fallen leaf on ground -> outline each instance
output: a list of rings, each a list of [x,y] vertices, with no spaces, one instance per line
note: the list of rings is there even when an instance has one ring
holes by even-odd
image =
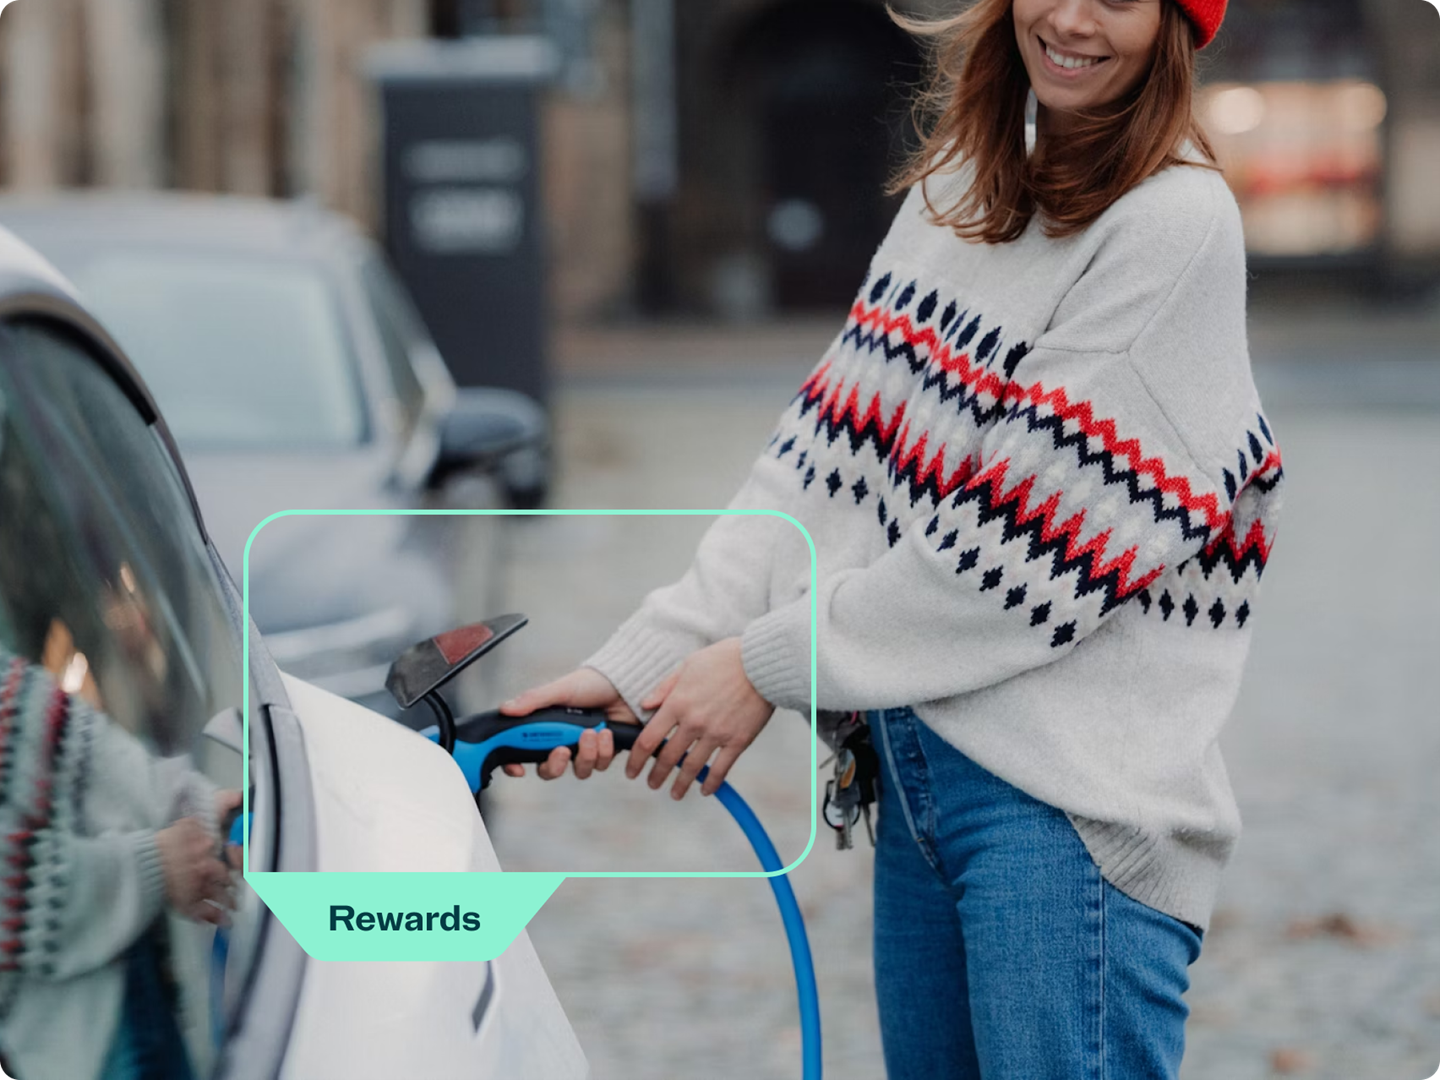
[[[1308,1052],[1294,1048],[1279,1048],[1272,1051],[1270,1055],[1270,1067],[1273,1073],[1284,1075],[1292,1075],[1307,1071],[1313,1067],[1314,1059]]]
[[[1314,918],[1292,919],[1286,930],[1287,936],[1293,939],[1304,939],[1318,937],[1333,937],[1359,945],[1375,945],[1394,940],[1398,935],[1393,929],[1359,922],[1347,913],[1337,912]]]

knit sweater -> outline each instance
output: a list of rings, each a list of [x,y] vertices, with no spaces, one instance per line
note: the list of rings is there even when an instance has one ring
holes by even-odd
[[[818,592],[810,596],[810,549],[797,529],[775,516],[723,516],[708,530],[684,579],[652,594],[588,663],[608,677],[632,708],[693,649],[738,634],[747,677],[770,703],[809,712],[811,605],[816,609],[818,709],[869,710],[910,705],[937,734],[995,775],[1067,813],[1105,878],[1133,898],[1202,928],[1209,922],[1221,869],[1239,835],[1239,816],[1216,740],[1240,687],[1261,576],[1271,550],[1283,475],[1279,450],[1252,383],[1246,338],[1244,247],[1238,208],[1218,172],[1186,164],[1168,168],[1127,193],[1079,236],[1049,239],[1037,218],[1015,243],[973,244],[930,222],[917,187],[902,205],[840,333],[790,405],[731,508],[783,510],[810,532],[818,561]],[[964,172],[931,182],[932,200],[944,207],[966,181]]]
[[[155,834],[182,813],[195,815],[213,827],[215,785],[195,771],[187,758],[157,758],[138,739],[78,697],[64,693],[45,669],[0,648],[0,925],[0,1047],[21,1076],[40,1080],[96,1077],[116,1031],[125,986],[123,952],[164,914],[164,874]],[[171,918],[167,936],[171,942],[209,932]],[[188,1001],[187,1026],[204,1031],[203,1001]],[[192,1040],[192,1055],[205,1048]]]

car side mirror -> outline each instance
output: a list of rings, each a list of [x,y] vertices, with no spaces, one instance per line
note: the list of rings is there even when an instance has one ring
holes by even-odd
[[[437,486],[452,474],[475,470],[502,471],[507,458],[545,452],[549,443],[549,420],[542,407],[524,393],[500,388],[463,387],[458,389],[455,403],[441,421],[439,452],[429,480]]]

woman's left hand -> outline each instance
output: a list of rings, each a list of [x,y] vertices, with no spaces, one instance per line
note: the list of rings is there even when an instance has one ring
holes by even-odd
[[[628,778],[635,779],[663,740],[670,737],[651,769],[648,782],[652,790],[659,787],[684,755],[684,760],[671,792],[673,798],[682,799],[701,768],[709,762],[711,768],[701,792],[709,796],[717,790],[736,759],[751,744],[772,715],[775,708],[756,691],[743,670],[740,638],[729,638],[695,652],[641,704],[646,709],[658,709],[631,750],[626,769]]]

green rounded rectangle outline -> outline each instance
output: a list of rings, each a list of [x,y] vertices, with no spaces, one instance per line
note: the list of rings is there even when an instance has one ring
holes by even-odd
[[[816,614],[817,559],[813,540],[801,522],[784,512],[764,509],[596,510],[417,509],[317,510],[294,509],[277,512],[259,522],[247,539],[242,560],[242,618],[249,627],[250,548],[263,527],[280,518],[314,516],[501,516],[681,517],[770,516],[786,520],[802,534],[810,551],[811,827],[806,847],[792,863],[776,871],[664,871],[376,872],[372,873],[249,871],[249,783],[243,787],[243,878],[312,957],[324,960],[490,960],[504,951],[565,878],[769,878],[788,873],[801,864],[813,848],[818,828],[818,734],[815,689],[817,671]],[[452,910],[457,894],[472,895],[484,895],[487,909],[477,937],[422,931],[369,932],[341,939],[333,921],[332,905],[364,910]],[[242,770],[249,777],[250,643],[248,631],[242,634]],[[393,907],[402,896],[408,899],[411,909]]]

